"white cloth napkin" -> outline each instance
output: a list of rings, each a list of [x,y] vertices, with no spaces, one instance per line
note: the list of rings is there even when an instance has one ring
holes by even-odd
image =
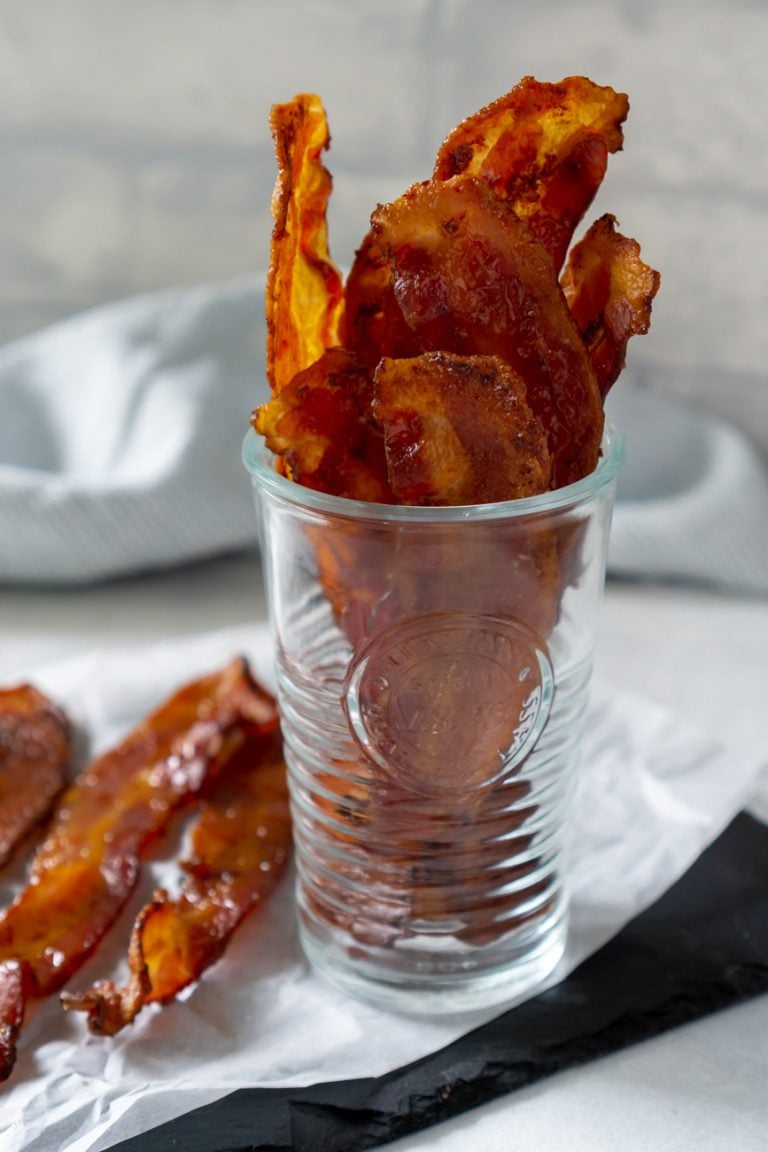
[[[20,1042],[17,1066],[1,1092],[0,1147],[18,1152],[94,1152],[241,1087],[293,1085],[383,1073],[435,1050],[497,1013],[490,1012],[446,1019],[406,1019],[343,997],[308,969],[296,941],[290,886],[286,883],[261,913],[244,923],[221,961],[174,1005],[146,1008],[134,1024],[113,1039],[89,1037],[79,1016],[62,1013],[55,997],[31,1008]],[[559,980],[676,880],[753,794],[759,766],[728,754],[717,742],[680,722],[679,717],[641,696],[612,687],[593,691],[586,729],[582,770],[574,804],[571,871],[572,927],[565,960],[550,982]],[[248,654],[258,675],[271,683],[271,644],[265,627],[245,627],[114,655],[90,654],[27,673],[36,683],[66,706],[75,722],[89,734],[94,754],[113,742],[181,681],[217,666],[238,651]],[[81,989],[97,978],[121,974],[133,908],[71,984]],[[177,871],[160,851],[146,868],[140,895],[145,899],[158,882],[175,887]],[[2,907],[24,875],[21,863],[12,882],[0,885]]]
[[[60,584],[89,581],[176,564],[254,544],[256,528],[250,485],[239,455],[252,408],[265,398],[264,361],[263,280],[145,296],[91,311],[19,341],[0,352],[0,581]]]
[[[66,321],[0,350],[0,581],[59,584],[89,581],[171,565],[255,544],[256,529],[249,483],[239,456],[251,409],[265,399],[263,277],[224,284],[162,293],[110,305]],[[620,486],[609,563],[610,571],[629,576],[703,581],[738,590],[768,592],[768,467],[743,436],[722,422],[651,393],[633,389],[629,377],[618,384],[610,401],[610,412],[628,436],[628,464]]]
[[[703,582],[748,592],[768,592],[768,465],[742,433],[718,418],[654,392],[626,386],[621,380],[608,398],[607,413],[627,435],[627,459],[620,479],[609,549],[609,571],[617,575]]]

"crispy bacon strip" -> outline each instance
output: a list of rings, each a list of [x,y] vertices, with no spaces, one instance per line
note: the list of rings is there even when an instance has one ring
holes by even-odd
[[[443,353],[428,353],[411,360],[383,360],[376,373],[373,415],[384,430],[389,470],[388,500],[414,504],[471,504],[546,491],[550,485],[551,463],[544,433],[526,403],[522,383],[505,363],[493,357],[464,357]],[[495,611],[509,604],[510,592],[496,573],[520,568],[519,543],[508,557],[509,543],[489,540],[487,549],[478,548],[475,584],[470,578],[467,556],[448,546],[438,580],[433,569],[423,570],[421,529],[403,530],[397,545],[397,563],[393,565],[392,538],[386,533],[361,532],[353,520],[344,529],[337,523],[334,532],[311,531],[311,540],[322,586],[341,629],[355,647],[370,636],[373,623],[378,630],[419,613],[435,612],[452,607],[466,594],[468,612],[490,603]],[[518,576],[517,587],[525,590],[525,612],[535,616],[533,595],[551,587],[552,550],[547,540],[541,562],[547,576],[536,567]],[[334,468],[343,458],[343,440],[329,441],[327,470],[335,477]],[[530,554],[537,555],[543,550],[537,545]]]
[[[29,683],[0,691],[0,867],[8,860],[15,847],[28,832],[48,815],[58,794],[64,786],[71,752],[70,726],[63,712]]]
[[[369,232],[357,253],[345,285],[345,307],[342,325],[343,345],[353,351],[360,361],[374,369],[382,357],[412,357],[418,355],[421,350],[417,337],[406,324],[394,295],[392,284],[392,271],[373,234]]]
[[[660,275],[640,259],[640,244],[616,231],[615,216],[605,214],[593,224],[584,237],[572,250],[561,281],[570,309],[587,347],[601,393],[604,398],[624,367],[628,342],[632,335],[646,333],[650,325],[652,302],[660,285]]]
[[[317,95],[301,94],[288,103],[272,107],[271,126],[276,148],[278,175],[272,201],[274,226],[266,294],[267,340],[267,375],[272,388],[279,391],[300,371],[316,361],[326,348],[337,343],[338,326],[343,304],[342,277],[331,260],[328,249],[326,211],[333,180],[319,158],[331,141],[323,106]]]
[[[551,464],[545,434],[526,402],[524,383],[507,364],[495,357],[463,356],[434,351],[412,359],[383,359],[376,370],[373,413],[383,428],[392,488],[398,504],[445,505],[488,503],[533,495],[550,490]]]
[[[555,274],[561,268],[574,231],[595,196],[605,174],[609,154],[622,148],[622,124],[628,113],[628,98],[608,87],[600,87],[584,77],[568,77],[558,84],[542,83],[527,76],[510,92],[459,124],[440,147],[433,177],[441,181],[462,174],[478,176],[513,207],[552,258]],[[357,254],[345,286],[346,301],[342,331],[343,342],[367,364],[374,367],[381,357],[410,357],[423,351],[405,324],[393,292],[391,270],[373,235],[369,233]]]
[[[561,267],[575,229],[596,194],[606,171],[608,154],[621,149],[623,140],[621,126],[629,111],[628,97],[608,87],[600,87],[585,77],[574,76],[555,84],[543,83],[527,76],[513,90],[460,123],[439,149],[434,175],[441,180],[464,174],[480,177],[498,194],[506,198],[549,253],[557,270]]]
[[[219,958],[236,928],[253,908],[268,898],[282,875],[290,855],[291,827],[280,732],[254,728],[225,768],[210,798],[204,802],[192,833],[192,857],[181,864],[189,874],[176,901],[161,889],[137,916],[129,948],[129,979],[121,988],[112,981],[101,981],[81,993],[61,993],[64,1008],[87,1011],[89,1029],[96,1034],[113,1035],[133,1020],[147,1002],[169,1003],[181,990],[195,981]]]
[[[268,448],[283,459],[288,475],[302,485],[336,495],[372,502],[391,502],[382,434],[371,419],[372,380],[369,371],[349,352],[341,348],[331,348],[315,363],[297,375],[254,415],[255,429],[265,436]]]
[[[136,884],[140,851],[165,827],[173,811],[197,795],[207,779],[215,775],[243,741],[243,722],[277,726],[277,714],[273,699],[255,684],[243,659],[237,659],[222,671],[195,681],[175,693],[117,746],[94,761],[64,794],[55,823],[33,860],[29,882],[0,920],[0,1080],[9,1076],[15,1059],[15,1041],[28,997],[43,997],[59,989],[89,956],[118,915]]]
[[[553,459],[553,487],[560,487],[591,473],[597,462],[603,427],[601,399],[587,352],[553,272],[549,256],[508,204],[500,199],[480,180],[462,175],[447,181],[430,181],[412,187],[399,199],[374,211],[372,218],[373,232],[394,269],[394,291],[405,319],[425,350],[499,356],[525,381],[528,404],[546,430]]]

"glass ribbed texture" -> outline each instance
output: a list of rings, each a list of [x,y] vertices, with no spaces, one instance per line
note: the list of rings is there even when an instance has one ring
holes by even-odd
[[[568,813],[586,704],[615,478],[622,454],[621,438],[609,430],[597,472],[575,485],[540,498],[469,508],[416,509],[361,505],[303,489],[274,474],[253,436],[244,448],[261,512],[265,570],[277,655],[278,689],[292,798],[297,868],[297,902],[301,940],[310,959],[337,984],[355,994],[413,1012],[462,1010],[512,1000],[541,982],[562,955],[567,928]]]

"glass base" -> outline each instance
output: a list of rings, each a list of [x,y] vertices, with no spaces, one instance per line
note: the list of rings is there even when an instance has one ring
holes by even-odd
[[[538,928],[535,937],[508,944],[503,950],[504,960],[493,964],[487,955],[481,968],[473,958],[434,954],[431,962],[420,959],[407,970],[407,961],[393,972],[392,949],[364,950],[315,931],[317,925],[308,925],[299,914],[299,936],[305,955],[318,972],[346,994],[383,1008],[409,1015],[449,1015],[512,1004],[532,995],[556,967],[565,950],[568,918],[564,900]]]

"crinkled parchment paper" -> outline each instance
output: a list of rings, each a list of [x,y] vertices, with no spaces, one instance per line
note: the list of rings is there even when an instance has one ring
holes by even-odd
[[[266,907],[242,926],[223,959],[174,1005],[146,1008],[135,1023],[113,1039],[90,1037],[80,1014],[64,1014],[56,998],[31,1005],[12,1078],[0,1088],[0,1148],[36,1152],[94,1152],[243,1086],[293,1085],[383,1073],[437,1049],[496,1013],[489,1012],[435,1020],[410,1020],[346,998],[309,970],[296,941],[289,880]],[[574,804],[571,877],[572,929],[566,957],[552,983],[593,952],[678,878],[750,797],[759,765],[735,762],[714,740],[681,724],[673,714],[639,695],[595,686],[588,716],[581,774]],[[120,654],[90,655],[33,671],[29,678],[63,703],[96,754],[118,738],[180,682],[215,667],[237,652],[247,653],[258,676],[272,683],[270,640],[265,627],[246,627]],[[102,976],[120,975],[133,913],[160,882],[173,889],[180,882],[173,861],[181,833],[158,844],[143,873],[140,893],[93,958],[70,983],[79,988]],[[23,875],[22,865],[0,888],[0,901],[7,904]]]

